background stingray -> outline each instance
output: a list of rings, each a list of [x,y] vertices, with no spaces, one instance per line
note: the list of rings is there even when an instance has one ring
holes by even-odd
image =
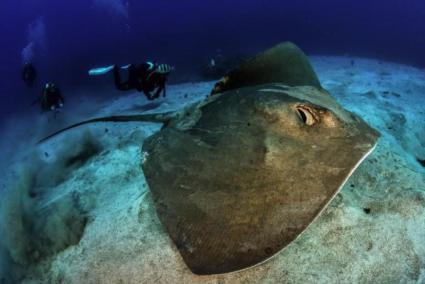
[[[188,266],[194,273],[201,274],[225,273],[242,269],[258,264],[274,255],[299,236],[327,205],[354,170],[373,148],[379,134],[359,118],[341,108],[331,96],[321,88],[316,76],[304,55],[290,44],[284,44],[267,51],[228,75],[221,90],[230,90],[175,114],[157,115],[121,116],[97,119],[77,124],[102,121],[116,121],[145,120],[166,122],[162,130],[146,140],[143,146],[146,158],[142,166],[156,205],[158,215]],[[289,57],[301,59],[305,68],[285,65],[287,49]],[[258,70],[275,70],[254,83],[244,78],[255,78]]]

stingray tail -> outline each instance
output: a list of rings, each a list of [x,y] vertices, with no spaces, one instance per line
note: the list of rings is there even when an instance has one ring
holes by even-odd
[[[116,116],[112,116],[96,118],[83,121],[69,126],[63,129],[59,130],[44,138],[38,141],[37,144],[40,144],[46,141],[59,134],[82,125],[93,123],[102,122],[130,122],[134,121],[147,122],[166,123],[170,120],[172,115],[175,112],[166,112],[168,113],[152,114],[130,115]]]

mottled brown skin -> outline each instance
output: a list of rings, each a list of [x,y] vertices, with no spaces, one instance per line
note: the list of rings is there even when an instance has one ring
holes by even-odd
[[[187,114],[170,122],[162,131],[148,138],[142,147],[147,154],[143,169],[156,204],[159,217],[190,269],[197,274],[215,274],[240,270],[262,262],[281,250],[302,233],[337,193],[348,176],[358,163],[375,145],[378,134],[359,118],[342,109],[328,93],[313,87],[291,87],[274,84],[269,84],[230,91],[189,110]],[[300,111],[308,112],[301,116]]]
[[[307,57],[297,46],[290,42],[286,42],[277,45],[267,50],[248,60],[230,72],[215,84],[211,94],[215,94],[230,90],[251,86],[269,83],[281,83],[290,86],[312,86],[318,88],[322,88],[320,83]]]
[[[184,110],[173,113],[105,117],[88,120],[72,125],[45,138],[41,142],[67,130],[87,123],[100,122],[153,121],[165,123],[162,130],[145,141],[142,149],[146,154],[142,167],[154,199],[159,217],[190,269],[196,274],[214,274],[236,271],[261,263],[284,248],[302,233],[336,195],[352,172],[375,145],[379,134],[358,117],[343,109],[321,86],[305,55],[292,43],[283,43],[264,52],[232,71],[221,81],[217,83],[212,93],[217,95]]]

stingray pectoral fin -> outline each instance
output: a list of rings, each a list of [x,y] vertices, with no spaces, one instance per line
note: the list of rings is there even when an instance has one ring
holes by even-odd
[[[165,113],[145,114],[137,115],[133,115],[113,116],[103,117],[86,120],[69,126],[63,129],[59,130],[44,138],[38,141],[37,144],[40,144],[68,130],[87,124],[99,122],[130,122],[134,121],[147,122],[151,122],[164,123],[171,119],[174,112],[169,112]]]
[[[225,75],[223,79],[217,82],[211,94],[220,93],[226,91],[251,86],[272,83],[279,83],[291,86],[312,86],[321,89],[321,84],[314,70],[307,57],[295,44],[288,42],[284,42],[269,49],[248,60]]]

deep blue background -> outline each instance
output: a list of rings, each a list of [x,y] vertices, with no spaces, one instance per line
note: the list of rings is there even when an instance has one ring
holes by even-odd
[[[128,0],[128,18],[100,9],[89,0],[60,1],[54,0],[0,0],[0,34],[1,38],[0,67],[1,80],[0,91],[0,112],[3,117],[11,113],[28,110],[28,105],[40,91],[40,86],[31,91],[26,90],[20,80],[21,50],[27,43],[28,25],[41,16],[45,22],[48,48],[46,54],[36,54],[35,62],[39,70],[41,81],[52,80],[61,84],[68,99],[72,99],[73,87],[109,83],[113,89],[111,78],[89,79],[86,74],[88,68],[105,64],[137,62],[147,59],[154,59],[175,65],[177,69],[172,78],[175,81],[188,80],[218,48],[225,54],[250,54],[278,42],[288,40],[293,41],[309,54],[349,55],[373,57],[425,67],[425,0],[346,0],[300,0],[294,1],[272,0],[150,0]]]

